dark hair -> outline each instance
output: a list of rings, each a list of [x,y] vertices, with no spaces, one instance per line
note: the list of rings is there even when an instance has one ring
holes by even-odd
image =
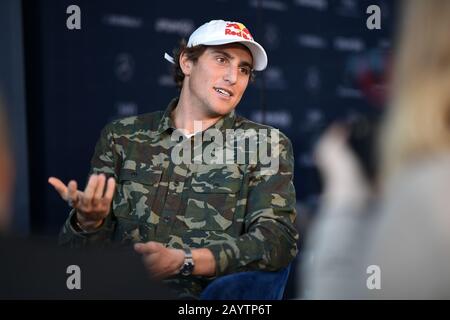
[[[208,46],[203,45],[199,45],[192,47],[188,47],[185,38],[180,41],[179,47],[173,51],[174,64],[173,69],[173,78],[177,87],[177,88],[181,90],[185,76],[180,66],[179,59],[182,53],[186,54],[187,58],[195,63],[197,62],[199,57],[204,53]],[[250,75],[250,82],[253,82],[255,77],[253,69]]]
[[[190,48],[186,47],[187,44],[185,39],[182,39],[178,48],[173,51],[174,64],[173,71],[173,75],[176,86],[181,90],[185,76],[181,68],[179,61],[180,57],[183,52],[185,53],[188,59],[196,63],[198,59],[204,52],[208,46],[201,45],[195,46]]]

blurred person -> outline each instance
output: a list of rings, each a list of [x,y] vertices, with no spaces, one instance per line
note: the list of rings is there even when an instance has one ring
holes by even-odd
[[[317,160],[325,181],[324,201],[314,228],[314,234],[308,241],[308,248],[312,258],[304,266],[303,280],[308,283],[303,289],[302,298],[361,299],[417,299],[450,298],[450,218],[449,214],[450,200],[450,45],[448,34],[450,27],[450,2],[437,0],[427,1],[411,0],[405,2],[392,78],[390,104],[380,131],[379,150],[380,163],[376,183],[371,185],[364,175],[355,152],[347,142],[348,131],[341,127],[333,127],[320,141],[317,151]],[[379,269],[377,288],[370,289],[371,274],[367,269],[374,266]]]
[[[448,248],[450,241],[449,191],[450,187],[450,44],[447,37],[450,26],[450,2],[435,0],[425,2],[416,0],[406,2],[404,23],[401,27],[397,60],[393,75],[391,106],[381,133],[381,163],[380,182],[383,186],[383,199],[379,224],[376,230],[368,259],[379,265],[383,281],[382,288],[375,296],[386,298],[450,298],[450,255]]]
[[[0,168],[0,233],[6,234],[8,232],[11,219],[11,206],[13,186],[14,176],[14,168],[12,159],[12,155],[10,151],[8,132],[3,114],[4,112],[1,97],[0,98]]]
[[[295,228],[295,190],[292,182],[294,163],[291,141],[280,133],[278,147],[279,167],[270,175],[264,175],[263,163],[205,163],[205,159],[192,163],[175,163],[173,152],[181,137],[190,150],[192,141],[195,146],[193,154],[187,157],[195,157],[196,140],[201,139],[201,151],[211,146],[206,137],[215,130],[221,135],[229,131],[255,132],[249,136],[255,140],[257,131],[266,130],[270,132],[264,145],[273,138],[273,128],[252,122],[235,114],[235,110],[253,76],[253,71],[263,71],[267,64],[267,56],[262,46],[255,41],[246,27],[242,23],[219,20],[213,20],[201,26],[192,33],[187,44],[182,44],[173,58],[166,54],[165,58],[175,65],[174,80],[181,91],[179,97],[171,101],[166,110],[115,121],[105,127],[97,144],[91,164],[91,175],[84,191],[80,191],[76,182],[71,180],[67,185],[53,176],[48,181],[73,208],[60,236],[61,245],[79,247],[117,243],[135,243],[135,249],[143,255],[145,265],[154,277],[164,279],[179,289],[180,297],[198,298],[202,290],[216,277],[234,272],[256,270],[275,271],[287,266],[296,257],[298,233]],[[201,124],[201,129],[196,128],[195,121]]]
[[[302,285],[299,289],[299,298],[306,299],[355,299],[360,298],[366,283],[365,279],[364,258],[367,248],[371,231],[368,227],[373,219],[370,209],[372,203],[373,191],[364,173],[363,167],[355,153],[347,143],[350,135],[349,129],[343,125],[335,124],[329,128],[318,142],[315,152],[315,161],[322,175],[324,189],[320,200],[319,211],[311,223],[306,242],[302,263],[299,265]]]

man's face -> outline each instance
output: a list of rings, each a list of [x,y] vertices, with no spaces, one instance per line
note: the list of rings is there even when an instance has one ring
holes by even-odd
[[[200,108],[205,116],[210,117],[215,117],[224,115],[232,111],[240,101],[249,81],[253,63],[252,55],[248,49],[242,45],[238,44],[229,44],[231,45],[214,46],[208,47],[202,55],[198,58],[197,62],[187,61],[189,64],[183,88],[188,90],[187,95],[192,106]]]

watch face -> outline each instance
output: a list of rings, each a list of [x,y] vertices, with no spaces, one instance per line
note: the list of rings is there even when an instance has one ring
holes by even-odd
[[[183,276],[187,276],[191,275],[191,274],[193,270],[194,266],[191,262],[188,262],[184,264],[180,272]]]

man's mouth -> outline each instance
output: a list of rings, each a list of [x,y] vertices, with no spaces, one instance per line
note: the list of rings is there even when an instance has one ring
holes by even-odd
[[[214,90],[220,94],[226,97],[230,97],[234,95],[233,94],[231,91],[221,88],[217,87],[214,87]]]

